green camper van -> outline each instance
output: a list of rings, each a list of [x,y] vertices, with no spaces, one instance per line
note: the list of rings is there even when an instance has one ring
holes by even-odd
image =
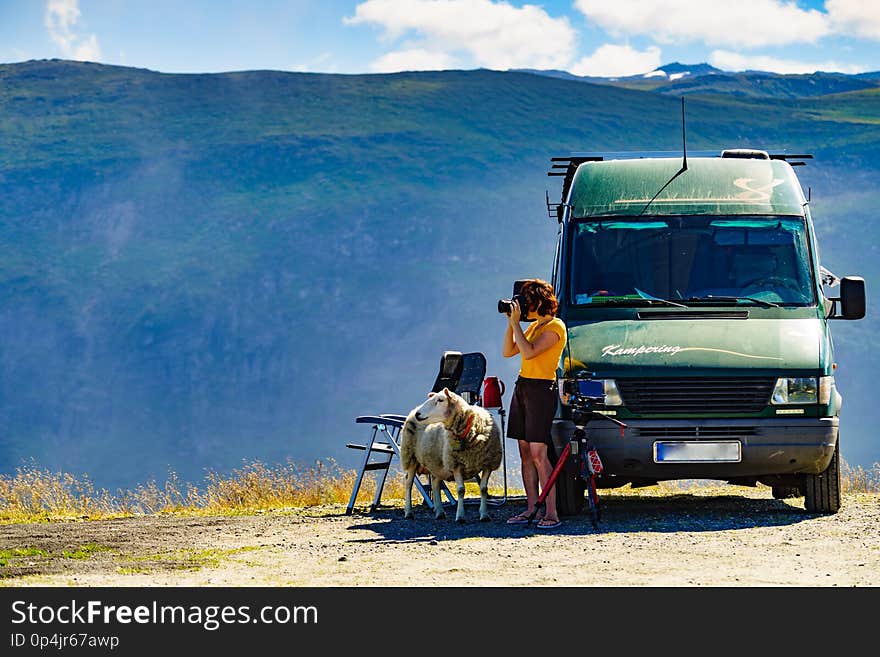
[[[552,279],[570,336],[559,367],[560,404],[552,435],[557,451],[571,439],[577,426],[584,426],[605,467],[599,486],[649,485],[662,480],[709,479],[740,485],[768,484],[777,498],[804,497],[807,512],[833,514],[840,506],[839,416],[842,398],[835,385],[835,365],[830,319],[860,319],[865,313],[864,280],[858,277],[837,277],[821,265],[808,201],[793,168],[811,156],[736,149],[689,158],[582,155],[554,159],[550,175],[563,176],[561,202],[547,207],[560,226]],[[571,476],[559,480],[561,512],[574,514],[584,501],[582,482]],[[589,418],[575,411],[589,394]]]

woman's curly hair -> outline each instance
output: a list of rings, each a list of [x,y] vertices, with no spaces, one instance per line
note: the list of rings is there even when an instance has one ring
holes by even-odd
[[[537,314],[555,316],[557,312],[559,304],[552,285],[546,281],[539,279],[530,279],[525,281],[520,291],[521,294],[530,308],[534,307]],[[529,309],[523,309],[525,314]]]

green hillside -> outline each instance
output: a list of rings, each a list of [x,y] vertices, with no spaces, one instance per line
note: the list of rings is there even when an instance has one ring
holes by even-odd
[[[544,207],[544,190],[558,196],[558,180],[545,177],[550,157],[575,151],[674,150],[680,145],[680,100],[661,94],[531,75],[480,70],[357,76],[264,72],[172,76],[144,70],[52,60],[0,66],[0,313],[0,471],[8,472],[31,456],[48,467],[87,472],[101,485],[127,485],[174,469],[184,477],[198,478],[206,467],[225,469],[254,458],[276,461],[330,456],[352,463],[343,444],[357,435],[356,414],[408,411],[425,395],[444,349],[483,350],[492,372],[512,384],[515,364],[499,357],[503,324],[494,307],[516,278],[549,275],[556,227]],[[817,162],[798,172],[813,191],[824,262],[838,274],[877,271],[871,202],[878,199],[877,93],[864,91],[805,99],[693,98],[687,104],[689,149],[757,146],[813,152]],[[867,377],[876,358],[867,347],[874,332],[872,316],[860,323],[840,323],[835,334],[849,414],[844,456],[856,464],[880,459],[868,422]]]

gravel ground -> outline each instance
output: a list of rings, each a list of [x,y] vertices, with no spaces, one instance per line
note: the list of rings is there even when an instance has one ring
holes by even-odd
[[[349,516],[342,505],[248,515],[199,517],[152,516],[100,521],[75,521],[0,526],[0,586],[21,586],[669,586],[880,586],[880,494],[846,495],[839,513],[828,517],[806,514],[801,499],[774,501],[767,488],[726,487],[723,491],[633,496],[601,493],[603,516],[597,531],[585,515],[565,518],[563,527],[548,531],[506,524],[504,520],[525,507],[519,499],[493,509],[491,522],[478,522],[476,505],[467,505],[468,522],[436,521],[425,507],[416,507],[416,520],[405,521],[399,504],[368,514],[362,509]]]

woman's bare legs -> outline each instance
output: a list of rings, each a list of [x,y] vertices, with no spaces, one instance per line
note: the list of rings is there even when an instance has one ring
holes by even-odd
[[[548,452],[548,445],[545,443],[538,443],[527,443],[531,456],[531,462],[540,482],[541,491],[543,491],[552,473],[553,468],[550,462]],[[556,522],[559,520],[557,512],[556,501],[556,489],[554,485],[546,495],[545,504],[544,519],[548,522]],[[534,503],[529,507],[534,509]]]
[[[538,490],[539,478],[531,449],[532,444],[524,440],[518,440],[519,450],[522,467],[522,477],[527,499],[527,508],[524,515],[530,515],[534,510],[539,494]]]

